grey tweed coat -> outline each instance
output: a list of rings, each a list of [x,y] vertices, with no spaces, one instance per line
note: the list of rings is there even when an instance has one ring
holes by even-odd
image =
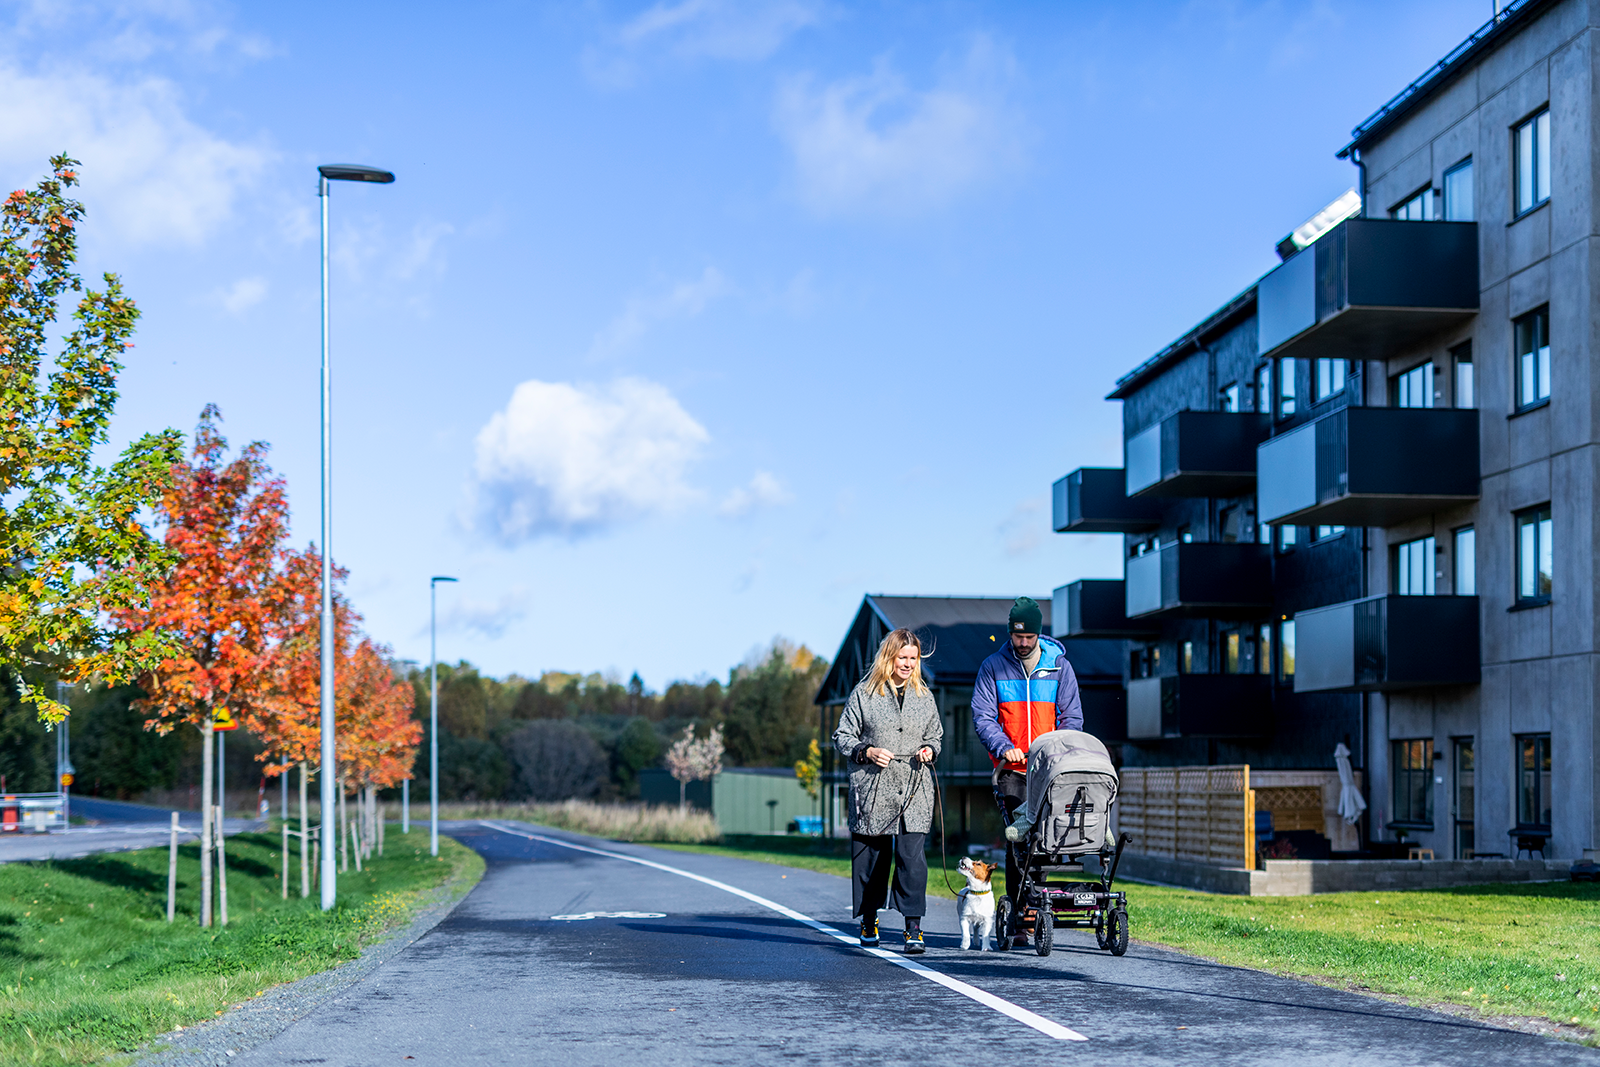
[[[845,704],[833,743],[850,769],[850,832],[865,835],[889,835],[901,833],[929,833],[932,827],[934,794],[931,772],[927,766],[909,760],[922,747],[930,747],[937,758],[944,737],[941,717],[931,692],[907,692],[903,708],[893,694],[874,695],[865,680],[856,686]],[[851,755],[862,743],[894,752],[895,760],[887,767],[851,762]]]

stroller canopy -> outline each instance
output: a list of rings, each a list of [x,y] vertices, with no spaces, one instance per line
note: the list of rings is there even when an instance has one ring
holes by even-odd
[[[1045,804],[1051,782],[1060,774],[1072,772],[1104,773],[1117,783],[1118,777],[1105,746],[1094,736],[1080,731],[1058,730],[1036,738],[1029,750],[1027,777],[1027,809],[1037,819]]]

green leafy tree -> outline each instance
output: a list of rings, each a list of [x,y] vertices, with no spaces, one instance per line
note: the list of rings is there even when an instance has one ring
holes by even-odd
[[[68,709],[25,680],[26,668],[41,668],[71,681],[93,677],[112,683],[127,682],[161,659],[165,640],[157,631],[131,637],[116,630],[107,619],[146,598],[147,584],[166,569],[166,553],[140,523],[140,511],[158,501],[181,454],[181,435],[171,430],[139,437],[109,468],[95,464],[93,450],[106,444],[117,394],[116,384],[139,314],[115,274],[104,274],[102,290],[86,289],[76,270],[78,224],[85,208],[66,194],[77,182],[76,161],[64,155],[50,159],[52,173],[32,190],[13,191],[0,207],[0,653],[14,669],[20,695],[47,721],[60,721]],[[50,357],[48,338],[64,299],[80,293],[58,355]]]

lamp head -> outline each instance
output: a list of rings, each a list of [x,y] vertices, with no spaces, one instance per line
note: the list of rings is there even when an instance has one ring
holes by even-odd
[[[354,164],[333,164],[318,166],[319,173],[324,179],[331,180],[356,181],[383,184],[391,183],[396,179],[392,172],[373,167]]]
[[[445,576],[435,576],[430,579],[430,584],[442,582],[458,582],[457,578]]]

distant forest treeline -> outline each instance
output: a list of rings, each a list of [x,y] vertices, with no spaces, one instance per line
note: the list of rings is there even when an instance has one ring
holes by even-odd
[[[570,795],[625,800],[638,796],[638,772],[658,764],[671,740],[690,724],[700,732],[722,723],[729,766],[788,766],[803,758],[818,729],[813,699],[829,664],[806,649],[779,639],[729,672],[728,680],[675,681],[659,693],[648,691],[636,674],[626,682],[596,674],[545,673],[538,679],[487,677],[468,662],[439,666],[440,784],[443,799],[556,799]],[[130,799],[151,792],[195,790],[199,779],[199,734],[183,727],[164,737],[142,730],[143,716],[129,706],[140,692],[132,687],[73,691],[70,741],[76,776],[75,793]],[[45,791],[52,787],[56,739],[17,699],[14,678],[0,688],[0,773],[11,791]],[[230,791],[255,789],[261,778],[260,745],[242,730],[227,737],[226,774]],[[416,717],[426,725],[429,711],[428,669],[407,665],[404,671],[416,692]],[[428,795],[427,736],[419,750],[412,790],[416,799]]]

